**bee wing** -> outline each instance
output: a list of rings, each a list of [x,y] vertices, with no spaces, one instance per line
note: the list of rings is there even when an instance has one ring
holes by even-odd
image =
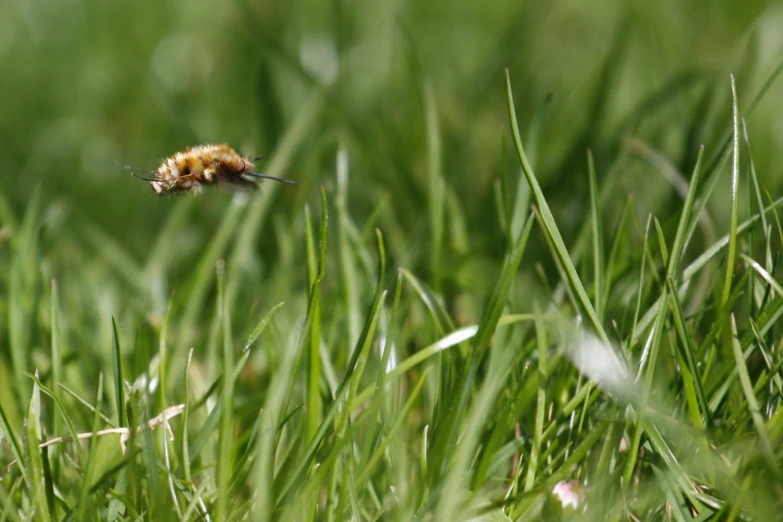
[[[294,185],[299,185],[299,183],[295,181],[283,178],[281,178],[264,174],[252,172],[247,172],[243,174],[243,177],[247,177],[261,179],[267,179]]]
[[[162,180],[140,176],[134,172],[143,172],[151,174],[156,176],[156,171],[144,169],[128,165],[115,161],[115,163],[121,167],[126,169],[130,171],[132,175],[140,179],[151,182],[159,182]]]
[[[232,177],[220,177],[217,181],[217,186],[224,190],[236,192],[250,192],[254,191],[258,188],[258,184],[251,180],[246,179],[240,176],[234,176]]]

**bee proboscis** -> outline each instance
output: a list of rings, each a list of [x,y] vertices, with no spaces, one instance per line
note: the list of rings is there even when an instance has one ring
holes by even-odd
[[[156,170],[148,170],[117,163],[128,170],[136,177],[149,182],[157,194],[172,194],[186,192],[200,192],[203,186],[216,185],[222,186],[235,190],[253,190],[257,187],[259,179],[269,179],[289,184],[298,185],[295,181],[254,172],[255,162],[261,157],[251,158],[243,157],[226,144],[212,145],[207,144],[193,147],[174,154],[164,160]],[[144,177],[137,175],[133,171],[147,172],[153,177]]]

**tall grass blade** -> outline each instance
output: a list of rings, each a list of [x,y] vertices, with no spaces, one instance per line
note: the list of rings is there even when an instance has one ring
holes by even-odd
[[[233,468],[233,443],[234,395],[235,383],[232,370],[234,366],[234,358],[229,308],[226,299],[226,283],[225,264],[222,260],[217,263],[218,295],[218,313],[222,338],[222,352],[223,390],[221,395],[222,409],[218,443],[219,449],[217,467],[217,499],[215,512],[217,520],[226,520],[228,516],[228,506],[230,498],[229,486]]]
[[[112,315],[112,355],[114,382],[115,405],[117,414],[117,420],[118,426],[123,427],[128,426],[128,421],[126,412],[125,395],[125,391],[122,366],[122,359],[119,336],[115,318]]]
[[[31,505],[34,511],[34,520],[45,522],[50,521],[44,481],[44,469],[41,451],[38,446],[41,442],[41,410],[40,391],[37,385],[34,385],[27,415],[27,453],[26,468],[28,472],[28,485]]]
[[[545,197],[529,163],[522,145],[515,111],[509,71],[506,69],[506,90],[509,115],[515,147],[523,172],[532,191],[535,202],[541,214],[541,224],[554,246],[554,252],[566,273],[568,277],[568,284],[577,301],[576,305],[586,316],[591,326],[604,342],[609,343],[609,339],[605,332],[600,320],[594,309],[572,262]]]
[[[733,126],[733,133],[731,191],[731,217],[728,250],[726,264],[726,271],[722,295],[720,302],[720,307],[725,307],[731,294],[731,290],[736,252],[739,207],[739,145],[740,141],[739,128],[739,123],[737,95],[734,77],[732,74],[731,79]]]
[[[593,265],[594,273],[593,280],[595,309],[599,318],[603,317],[604,306],[602,293],[604,289],[603,276],[604,278],[604,247],[600,201],[593,157],[592,153],[589,149],[587,154],[588,162],[588,170],[590,190],[590,199],[591,221],[593,244]]]

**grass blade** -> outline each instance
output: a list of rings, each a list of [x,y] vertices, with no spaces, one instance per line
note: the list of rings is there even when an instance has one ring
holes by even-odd
[[[118,331],[115,318],[112,315],[112,356],[114,379],[115,405],[117,413],[117,418],[118,426],[123,427],[128,426],[128,421],[125,406],[124,384],[122,366],[121,351]]]
[[[526,493],[531,491],[535,483],[537,467],[541,450],[543,429],[547,398],[545,388],[548,375],[547,364],[547,352],[548,344],[538,305],[534,306],[535,314],[536,336],[538,351],[538,377],[536,413],[532,444],[523,490]]]
[[[311,440],[316,434],[322,413],[322,407],[320,390],[322,375],[322,363],[320,353],[321,341],[321,323],[320,302],[316,302],[313,312],[313,323],[309,339],[309,348],[307,370],[308,374],[307,397],[307,423],[306,440]],[[308,264],[308,283],[311,288],[318,276],[318,266],[316,260],[317,253],[309,209],[306,205],[305,210],[305,219],[306,249]]]
[[[593,261],[594,275],[593,280],[595,309],[599,318],[602,318],[604,309],[602,292],[604,287],[603,283],[604,265],[604,256],[603,233],[601,221],[601,209],[592,151],[588,150],[588,170],[590,190],[590,199],[591,219],[593,243]]]
[[[431,85],[425,81],[423,91],[427,144],[428,211],[431,238],[429,242],[430,248],[430,268],[433,290],[438,294],[441,290],[443,263],[444,214],[445,204],[445,185],[442,176],[442,161],[441,142],[438,113],[435,94]]]
[[[739,144],[740,140],[739,129],[739,123],[737,95],[734,77],[732,74],[731,79],[733,126],[732,170],[731,187],[731,218],[728,250],[726,264],[726,272],[720,306],[723,307],[727,304],[731,293],[731,289],[736,252],[739,205]]]
[[[58,287],[55,279],[51,279],[51,303],[50,307],[51,333],[51,345],[52,379],[51,384],[53,393],[62,401],[62,395],[58,383],[63,381],[63,365],[60,342],[59,309]],[[53,447],[52,452],[55,461],[53,476],[55,480],[59,477],[60,465],[59,450]],[[62,422],[60,416],[54,415],[53,431],[56,435],[62,433]]]
[[[3,435],[3,439],[7,441],[16,466],[22,474],[22,477],[26,482],[28,479],[23,457],[24,452],[19,438],[9,422],[7,415],[1,402],[0,403],[0,431]],[[0,479],[4,474],[4,472],[0,474]]]
[[[40,391],[38,386],[34,383],[32,397],[29,405],[27,417],[27,456],[28,484],[31,503],[35,512],[34,520],[46,522],[50,520],[44,481],[44,469],[40,447],[41,439],[41,424],[40,420],[41,410]]]
[[[346,403],[350,404],[356,395],[369,355],[370,348],[375,336],[375,332],[380,315],[373,312],[376,310],[380,311],[385,297],[384,283],[386,267],[386,257],[382,233],[378,230],[376,230],[379,260],[378,263],[378,280],[372,305],[371,312],[375,318],[375,324],[370,323],[370,329],[363,332],[365,338],[356,363],[351,385],[346,398]],[[338,431],[340,431],[339,425],[348,423],[348,416],[351,412],[347,412],[341,423],[338,419]]]
[[[221,259],[217,265],[218,293],[218,313],[222,335],[222,363],[224,383],[221,398],[223,406],[219,431],[219,452],[217,466],[217,503],[215,512],[217,520],[226,520],[228,516],[228,504],[230,497],[229,489],[233,466],[233,419],[234,391],[235,383],[233,374],[234,360],[229,309],[226,299],[226,287],[225,264]]]
[[[608,344],[609,340],[597,315],[589,299],[566,248],[549,206],[529,163],[522,145],[515,111],[509,71],[506,68],[506,90],[509,114],[514,142],[519,160],[522,166],[523,172],[532,191],[535,202],[541,215],[541,224],[554,246],[554,252],[566,273],[568,277],[568,284],[577,301],[575,305],[586,314],[591,326],[603,341]]]
[[[764,453],[768,463],[779,476],[780,472],[774,450],[771,442],[767,433],[765,422],[761,414],[758,402],[754,392],[753,387],[745,360],[745,356],[738,338],[735,316],[731,314],[731,321],[732,346],[740,383],[742,390],[747,402],[749,410],[761,444],[762,453]]]
[[[96,458],[99,441],[95,436],[99,429],[101,417],[100,412],[100,406],[103,393],[103,373],[99,373],[98,386],[95,404],[95,413],[93,417],[92,429],[93,439],[90,444],[90,449],[85,466],[85,471],[83,481],[76,513],[76,521],[83,521],[88,508],[88,496],[90,491],[90,487],[93,481],[97,463]]]

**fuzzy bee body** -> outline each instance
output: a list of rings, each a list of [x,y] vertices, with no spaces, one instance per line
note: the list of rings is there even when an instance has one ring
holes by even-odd
[[[143,171],[154,175],[150,178],[141,178],[149,182],[155,192],[159,194],[171,194],[187,192],[200,192],[204,186],[215,185],[223,186],[235,190],[254,190],[257,186],[256,179],[263,178],[294,184],[295,182],[254,172],[255,165],[253,161],[238,154],[228,144],[211,145],[207,144],[190,148],[166,158],[155,171]],[[123,165],[122,166],[131,170],[142,170]]]

